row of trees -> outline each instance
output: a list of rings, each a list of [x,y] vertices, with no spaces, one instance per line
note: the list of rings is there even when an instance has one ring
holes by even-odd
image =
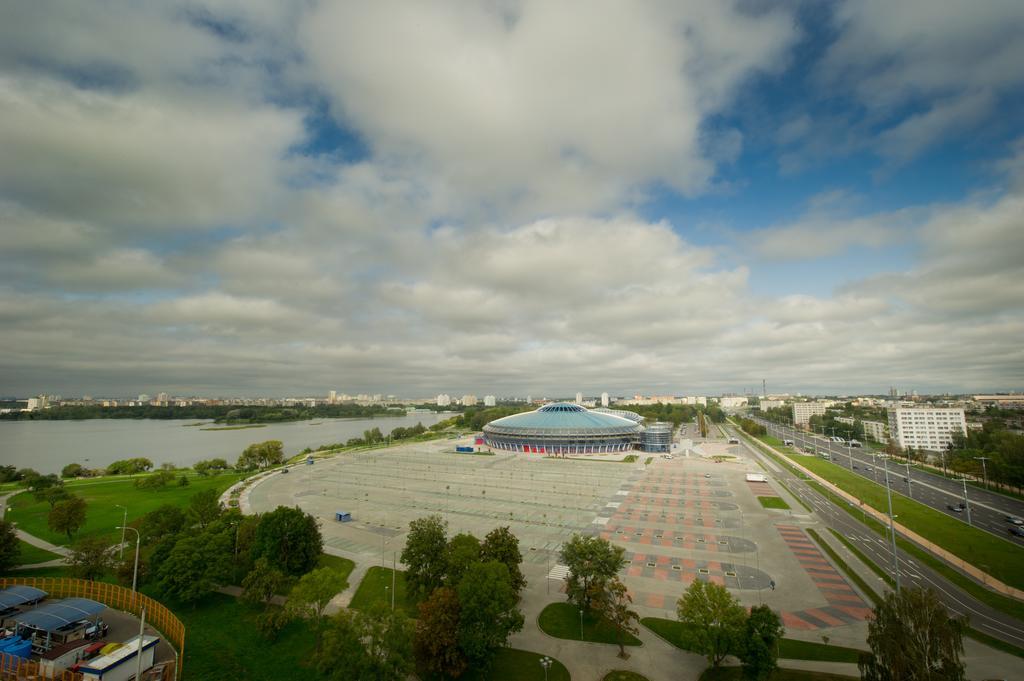
[[[957,472],[968,473],[979,477],[983,474],[980,457],[986,457],[985,473],[990,481],[1013,488],[1020,492],[1024,486],[1024,437],[1008,430],[1000,419],[989,419],[980,430],[969,430],[966,436],[956,436],[952,448],[944,456],[943,462]]]
[[[527,583],[520,569],[522,557],[517,539],[507,527],[494,528],[482,541],[470,533],[460,533],[448,539],[447,525],[438,515],[432,515],[412,521],[401,559],[406,566],[407,595],[418,603],[419,613],[412,648],[419,669],[457,679],[470,667],[479,670],[487,670],[496,651],[504,645],[511,634],[522,629],[525,617],[517,607],[520,593]]]
[[[738,422],[743,431],[755,437],[762,436],[767,434],[767,428],[764,426],[748,418],[739,418]]]

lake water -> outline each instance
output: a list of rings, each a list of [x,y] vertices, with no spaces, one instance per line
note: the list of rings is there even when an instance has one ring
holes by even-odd
[[[287,455],[295,455],[305,448],[346,441],[354,437],[361,437],[364,431],[378,426],[385,435],[397,427],[410,427],[420,423],[427,427],[453,414],[417,413],[404,416],[352,419],[333,419],[269,424],[264,427],[238,430],[204,431],[201,426],[191,427],[197,420],[165,420],[99,419],[79,421],[0,421],[0,465],[13,465],[18,468],[29,467],[43,473],[58,473],[67,464],[76,462],[90,468],[101,468],[116,460],[134,457],[147,457],[157,466],[165,462],[187,467],[199,460],[220,457],[232,464],[249,444],[273,439],[282,440]]]

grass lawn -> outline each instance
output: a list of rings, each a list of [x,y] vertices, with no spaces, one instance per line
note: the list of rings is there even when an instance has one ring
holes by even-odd
[[[570,681],[570,674],[564,665],[554,658],[545,678],[544,669],[540,663],[543,656],[534,652],[510,648],[503,648],[498,650],[493,660],[491,668],[488,673],[484,674],[471,669],[467,670],[459,679],[466,681],[546,681]],[[422,677],[427,681],[436,681],[436,677]]]
[[[986,565],[989,573],[1006,584],[1024,589],[1024,573],[1018,567],[1024,563],[1024,547],[1009,542],[899,494],[893,494],[893,510],[902,525],[976,566]],[[779,448],[786,451],[796,462],[877,510],[884,512],[888,510],[885,487],[819,457],[794,453],[791,448]],[[760,440],[773,444],[777,439],[766,436]]]
[[[787,659],[839,662],[856,662],[860,651],[855,649],[798,640],[783,638],[779,643],[780,658]],[[693,652],[684,640],[685,626],[678,621],[661,618],[650,618],[642,618],[640,623],[670,643],[683,650]]]
[[[191,476],[189,486],[179,487],[173,482],[164,488],[155,490],[139,489],[135,487],[133,478],[120,478],[100,481],[90,480],[67,482],[66,488],[87,501],[86,524],[74,538],[98,535],[107,535],[113,543],[120,539],[120,531],[113,529],[122,523],[124,511],[114,505],[119,504],[127,507],[129,523],[164,504],[169,504],[185,507],[192,496],[202,490],[213,489],[221,493],[244,475],[236,473],[228,473],[217,476],[205,477]],[[8,504],[11,509],[6,515],[7,519],[17,522],[19,529],[55,544],[66,545],[68,541],[65,535],[55,533],[48,528],[47,519],[50,508],[48,502],[35,500],[31,493],[21,493],[9,499]]]
[[[341,573],[347,581],[349,576],[356,565],[352,560],[342,557],[322,553],[319,560],[318,567],[330,567]]]
[[[827,673],[782,669],[778,669],[771,676],[769,681],[857,681],[858,677],[831,674]],[[728,668],[708,669],[699,677],[699,681],[742,681],[742,670],[738,667],[730,667]]]
[[[758,500],[763,507],[767,509],[778,509],[787,510],[791,508],[782,498],[773,496],[758,496]]]
[[[565,602],[550,603],[543,609],[538,618],[538,624],[542,631],[553,637],[571,640],[580,640],[580,616],[578,608],[573,604]],[[606,620],[599,618],[592,613],[585,613],[583,619],[583,640],[593,642],[618,644],[617,632],[613,626]],[[624,645],[631,646],[641,646],[641,641],[627,632],[624,636]]]
[[[392,582],[392,569],[375,566],[369,568],[348,606],[353,609],[364,610],[377,603],[390,604],[390,589]],[[419,613],[416,603],[407,598],[404,571],[397,571],[395,578],[395,586],[396,590],[395,599],[396,607],[402,608],[410,618],[417,618]]]
[[[635,672],[620,670],[613,670],[603,677],[602,681],[649,681],[646,677]]]
[[[257,633],[253,620],[262,609],[244,605],[233,597],[221,594],[212,594],[196,607],[166,603],[186,626],[184,678],[197,681],[219,681],[223,679],[246,679],[250,681],[276,681],[283,678],[319,678],[309,662],[312,654],[313,639],[309,625],[302,621],[293,621],[286,626],[276,641],[269,642]]]
[[[19,539],[18,541],[19,551],[18,565],[30,565],[53,560],[61,558],[61,556],[46,550],[37,547],[24,541]]]

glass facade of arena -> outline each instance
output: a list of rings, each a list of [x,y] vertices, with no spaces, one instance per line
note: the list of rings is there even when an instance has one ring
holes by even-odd
[[[484,426],[484,438],[487,445],[500,450],[542,454],[580,454],[621,452],[631,450],[639,443],[643,426],[629,419],[614,415],[589,410],[579,405],[564,403],[552,403],[532,412],[517,414],[494,421]]]
[[[669,423],[658,422],[648,426],[643,433],[641,437],[642,449],[646,452],[670,452],[671,448],[671,440],[673,425]]]

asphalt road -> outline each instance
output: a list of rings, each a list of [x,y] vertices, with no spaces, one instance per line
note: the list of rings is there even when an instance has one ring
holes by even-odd
[[[792,440],[797,448],[814,447],[817,452],[828,452],[832,462],[854,472],[879,484],[885,485],[885,466],[888,465],[889,481],[893,492],[913,499],[960,521],[989,532],[1009,542],[1024,542],[1008,532],[1010,524],[1005,517],[1009,515],[1024,517],[1024,501],[969,486],[965,497],[964,483],[911,467],[909,469],[909,484],[907,466],[872,454],[870,449],[848,447],[819,436],[752,416],[754,420],[766,426],[771,434],[782,440]],[[953,511],[949,507],[964,503],[969,510]]]
[[[973,628],[1019,647],[1024,647],[1024,623],[977,600],[901,550],[897,549],[901,586],[909,585],[934,588],[951,612],[969,616]],[[855,545],[874,563],[894,575],[891,543],[855,520],[850,514],[822,496],[803,481],[740,438],[742,445],[769,470],[776,479],[784,482],[786,487],[814,510],[825,525],[838,531]],[[887,587],[873,573],[868,580],[876,591],[883,592]]]

